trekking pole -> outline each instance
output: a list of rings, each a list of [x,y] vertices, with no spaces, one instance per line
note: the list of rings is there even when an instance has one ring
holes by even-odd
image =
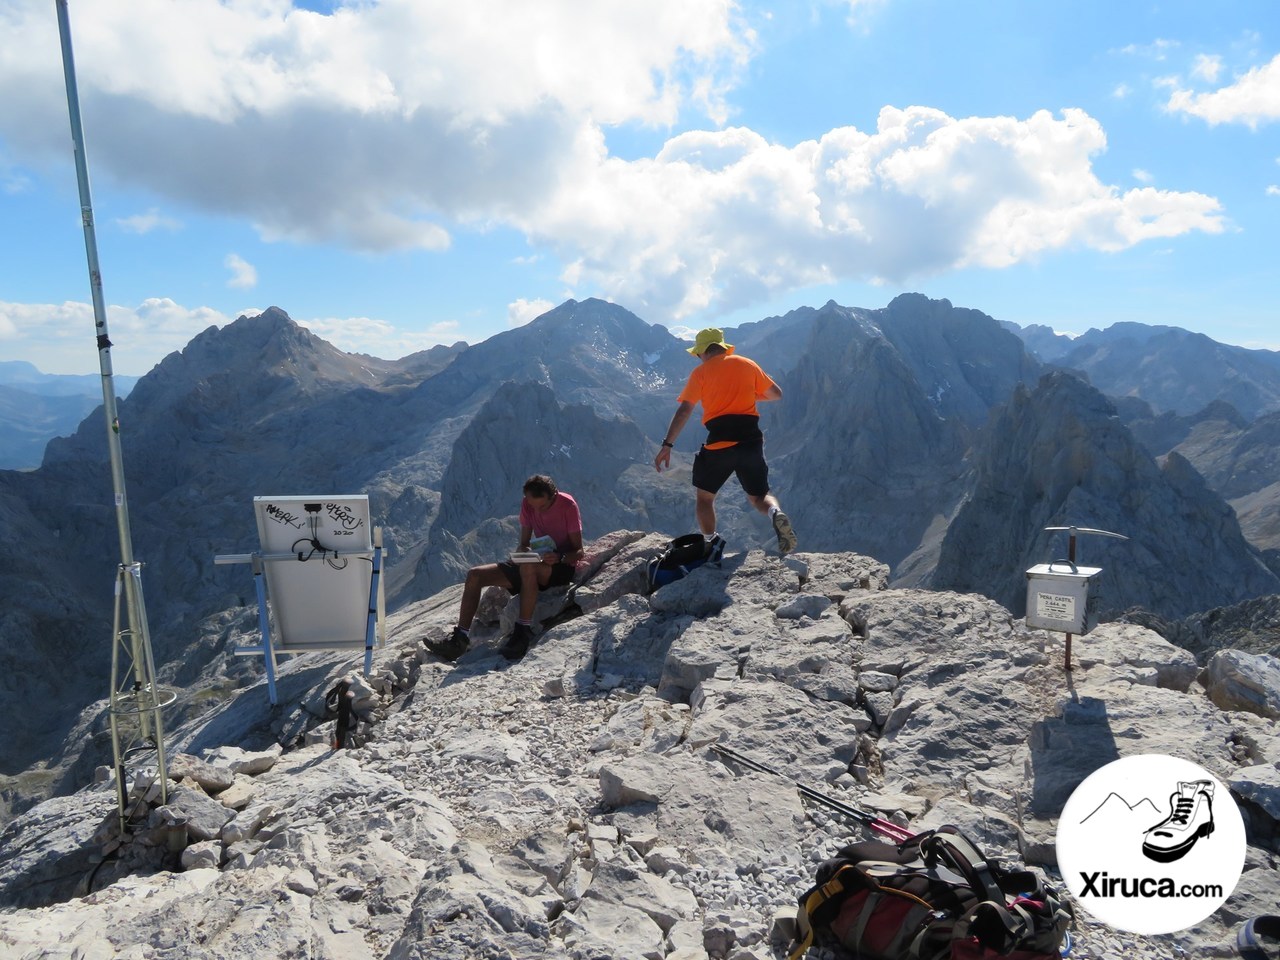
[[[780,777],[790,781],[804,797],[829,808],[855,821],[865,825],[896,843],[903,843],[913,838],[915,834],[892,822],[851,806],[836,798],[804,785],[769,767],[749,757],[719,743],[713,743],[710,748],[716,753],[751,770]]]

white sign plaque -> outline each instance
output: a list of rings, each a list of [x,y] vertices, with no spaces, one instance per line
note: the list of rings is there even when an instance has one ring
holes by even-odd
[[[1036,613],[1041,618],[1069,622],[1074,621],[1076,600],[1074,596],[1042,593],[1037,593]]]

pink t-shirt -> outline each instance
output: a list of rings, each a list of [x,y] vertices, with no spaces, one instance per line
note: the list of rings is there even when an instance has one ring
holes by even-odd
[[[521,526],[531,528],[534,536],[549,536],[555,541],[558,552],[569,552],[577,548],[570,542],[570,534],[576,533],[580,535],[582,531],[580,511],[576,501],[566,493],[560,490],[545,512],[538,512],[523,497],[519,519]]]

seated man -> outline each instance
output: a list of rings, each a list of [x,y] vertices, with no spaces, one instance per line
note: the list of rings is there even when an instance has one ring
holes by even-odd
[[[506,587],[520,596],[519,617],[510,636],[500,651],[506,659],[514,661],[525,656],[533,634],[531,623],[539,591],[568,584],[573,580],[578,562],[583,558],[581,517],[577,503],[571,496],[558,490],[551,477],[535,474],[524,483],[520,519],[521,532],[518,553],[528,553],[533,549],[541,555],[541,562],[519,563],[508,561],[475,566],[468,570],[457,625],[447,639],[424,641],[430,652],[454,662],[470,648],[469,631],[484,587],[498,585]]]

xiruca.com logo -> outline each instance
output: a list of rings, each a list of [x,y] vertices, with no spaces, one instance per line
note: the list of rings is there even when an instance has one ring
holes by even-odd
[[[1239,880],[1246,850],[1242,818],[1227,788],[1195,763],[1166,755],[1150,754],[1123,758],[1098,769],[1075,789],[1060,816],[1056,842],[1058,865],[1065,882],[1081,906],[1102,922],[1119,929],[1144,934],[1168,933],[1190,927],[1207,917],[1225,901]]]

